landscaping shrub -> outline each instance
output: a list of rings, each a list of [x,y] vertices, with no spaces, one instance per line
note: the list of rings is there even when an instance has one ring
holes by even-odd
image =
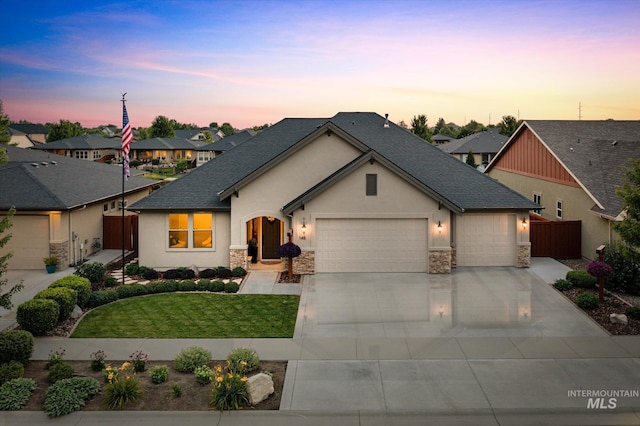
[[[152,383],[156,384],[160,384],[166,382],[168,378],[169,372],[167,365],[160,365],[152,368],[149,373]]]
[[[142,391],[139,387],[139,383],[132,363],[128,362],[124,362],[116,374],[109,378],[108,382],[105,386],[104,391],[104,403],[107,408],[112,409],[122,409],[124,405],[130,402],[136,402],[142,393]]]
[[[140,266],[138,263],[134,262],[125,266],[125,274],[128,275],[139,275]]]
[[[106,355],[104,351],[100,349],[90,355],[90,365],[93,372],[99,372],[106,368]]]
[[[640,305],[633,305],[635,306],[628,307],[625,312],[628,318],[634,319],[636,320],[640,320]]]
[[[21,410],[28,402],[36,388],[35,380],[28,378],[16,378],[6,382],[0,386],[0,410],[7,411]]]
[[[208,291],[213,292],[223,292],[225,287],[224,281],[216,280],[212,282],[211,281],[209,286]]]
[[[178,290],[187,292],[188,291],[193,291],[197,290],[197,286],[194,280],[185,280],[178,283]]]
[[[24,373],[24,367],[22,363],[14,360],[7,363],[0,364],[0,385],[4,384],[4,383],[14,379],[23,377]]]
[[[202,278],[198,280],[196,284],[196,289],[199,291],[208,291],[211,280]]]
[[[596,288],[597,278],[592,276],[584,270],[573,270],[566,273],[566,279],[571,282],[574,287],[583,288],[587,289]]]
[[[229,371],[225,372],[219,365],[213,371],[213,385],[210,406],[220,410],[237,410],[241,406],[249,403],[249,398],[246,383],[247,378],[240,374]]]
[[[232,271],[229,269],[224,267],[220,267],[216,269],[216,277],[222,279],[227,279],[232,277]]]
[[[258,368],[260,360],[255,350],[250,348],[236,348],[227,357],[229,371],[237,373],[250,372],[255,370]]]
[[[588,293],[584,292],[579,294],[576,298],[575,302],[577,306],[585,310],[589,310],[594,309],[598,306],[598,300],[596,296],[592,293]]]
[[[168,293],[177,291],[178,287],[178,282],[174,280],[168,280],[164,281],[160,281],[154,282],[146,286],[149,294]]]
[[[58,321],[63,321],[69,318],[78,301],[77,292],[71,288],[61,287],[55,288],[47,288],[37,293],[34,297],[34,299],[51,299],[58,303],[59,307],[59,314]]]
[[[18,323],[22,329],[32,333],[35,336],[40,336],[53,329],[57,323],[60,309],[56,301],[49,299],[33,299],[24,302],[17,307],[16,318]]]
[[[96,291],[91,294],[88,304],[89,308],[95,308],[118,300],[118,292],[111,290],[107,291]]]
[[[159,273],[153,269],[146,269],[142,274],[143,278],[147,280],[155,280],[159,278]]]
[[[48,288],[55,288],[60,287],[69,288],[76,291],[77,295],[77,304],[82,308],[88,307],[88,302],[92,292],[91,283],[88,278],[70,275],[59,279],[50,284]]]
[[[91,377],[76,377],[72,378],[59,380],[48,388],[45,395],[44,410],[50,418],[59,417],[82,409],[90,398],[99,392],[100,388],[99,382],[95,379]]]
[[[236,282],[230,281],[224,284],[224,289],[225,293],[237,293],[239,290],[239,286]]]
[[[611,290],[634,295],[640,295],[640,255],[621,242],[617,241],[607,245],[604,254],[604,261],[612,267],[613,271],[606,279],[605,283],[605,287]]]
[[[167,269],[163,274],[163,278],[167,280],[172,279],[170,280],[174,280],[180,278],[180,272],[176,269]]]
[[[136,159],[132,159],[129,164],[131,168],[136,168],[142,164],[142,162],[140,160]]]
[[[183,393],[182,388],[179,384],[172,384],[171,387],[172,396],[173,398],[177,398],[181,397]]]
[[[565,279],[557,279],[554,284],[553,286],[558,290],[563,292],[573,288],[573,286],[571,282]]]
[[[160,159],[158,158],[154,158],[151,160],[151,164],[156,166],[160,164]]]
[[[184,280],[191,280],[195,278],[195,272],[191,269],[185,269],[180,272],[180,278]]]
[[[194,370],[194,374],[198,383],[202,385],[205,385],[210,383],[212,379],[212,372],[211,368],[206,365],[203,365],[198,367]]]
[[[134,284],[132,285],[126,285],[117,287],[116,292],[119,299],[124,299],[128,298],[147,294],[148,290],[146,286],[139,284]]]
[[[23,330],[9,330],[11,331],[0,332],[0,363],[4,364],[13,361],[17,361],[24,365],[28,363],[33,353],[34,345],[35,341],[33,335],[29,331]],[[54,315],[57,319],[57,314]]]
[[[74,370],[70,363],[60,361],[62,362],[57,362],[50,366],[48,380],[50,383],[54,383],[60,380],[70,378],[74,375]]]
[[[99,283],[103,281],[106,270],[105,265],[99,262],[92,262],[90,263],[86,263],[79,265],[74,273],[74,275],[87,278],[91,283],[95,284]]]
[[[211,360],[211,352],[201,347],[194,346],[182,350],[177,356],[174,361],[174,367],[177,371],[185,373],[193,373],[197,367],[208,364]]]
[[[200,272],[199,277],[208,279],[215,278],[215,270],[210,268],[208,268],[201,271]]]
[[[50,369],[55,365],[63,362],[63,360],[62,359],[65,353],[65,349],[61,348],[58,350],[54,351],[50,351],[48,360],[46,364],[45,365],[45,369],[49,370]]]
[[[247,273],[247,272],[244,268],[240,267],[235,267],[232,271],[232,276],[235,277],[244,277]]]
[[[113,287],[117,286],[118,282],[118,280],[114,277],[109,277],[105,279],[104,283],[105,287]]]

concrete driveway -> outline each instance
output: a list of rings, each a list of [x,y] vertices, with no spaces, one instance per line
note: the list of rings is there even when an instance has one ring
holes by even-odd
[[[458,268],[452,275],[434,275],[414,273],[364,274],[320,274],[305,277],[294,338],[321,338],[336,337],[359,338],[455,337],[552,337],[575,336],[607,336],[604,331],[571,303],[558,294],[548,283],[556,279],[551,275],[548,282],[536,274],[536,269],[496,268]],[[538,268],[548,274],[548,268]]]

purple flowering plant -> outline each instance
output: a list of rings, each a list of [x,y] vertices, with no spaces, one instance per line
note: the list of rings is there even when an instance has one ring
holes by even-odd
[[[612,267],[608,264],[602,261],[596,260],[588,263],[586,270],[591,276],[598,277],[606,277],[610,275],[613,271]]]

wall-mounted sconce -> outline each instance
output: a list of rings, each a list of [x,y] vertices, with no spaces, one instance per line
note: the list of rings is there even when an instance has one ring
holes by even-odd
[[[306,221],[304,217],[302,220],[302,228],[301,226],[302,234],[301,239],[304,240],[306,239]]]
[[[523,311],[523,315],[522,313],[523,318],[527,319],[529,315],[528,308],[525,307]]]
[[[442,225],[440,220],[439,219],[437,227],[438,231],[438,233],[442,233]]]
[[[523,215],[521,224],[523,229],[526,229],[527,225],[527,222],[525,217]]]
[[[441,319],[442,318],[444,313],[444,309],[442,305],[440,305],[439,311],[439,315]]]

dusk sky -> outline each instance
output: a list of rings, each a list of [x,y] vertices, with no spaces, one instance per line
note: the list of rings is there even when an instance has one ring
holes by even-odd
[[[330,117],[341,111],[372,111],[409,124],[413,115],[426,114],[431,126],[441,117],[461,125],[473,119],[487,125],[498,123],[504,114],[526,119],[577,119],[581,102],[583,119],[640,119],[640,0],[568,1],[345,1],[90,1],[0,0],[0,96],[9,119],[45,123],[66,119],[90,127],[109,123],[122,126],[121,93],[127,92],[127,107],[132,127],[148,127],[158,114],[198,126],[227,122],[238,128],[277,122],[286,117]]]

